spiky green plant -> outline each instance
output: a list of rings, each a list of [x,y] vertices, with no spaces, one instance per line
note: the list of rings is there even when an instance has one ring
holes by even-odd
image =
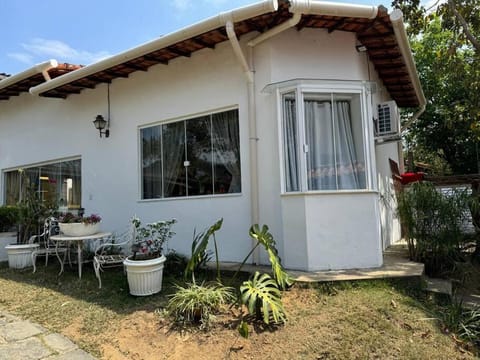
[[[207,252],[207,248],[210,238],[213,236],[216,261],[217,281],[220,281],[220,274],[218,252],[215,234],[221,227],[223,223],[223,219],[224,218],[220,219],[205,231],[196,235],[195,231],[192,244],[192,252],[191,257],[186,267],[185,272],[185,278],[192,276],[193,283],[195,280],[195,271],[198,270],[199,266],[205,263],[209,257]]]
[[[224,286],[219,283],[213,283],[207,284],[203,283],[199,285],[194,283],[189,283],[184,286],[177,285],[175,294],[171,295],[167,307],[167,311],[174,316],[175,320],[185,323],[200,323],[202,328],[208,328],[215,313],[219,310],[220,306],[232,302],[235,298],[233,288]]]
[[[286,323],[287,317],[281,299],[281,292],[275,280],[268,274],[256,272],[252,278],[244,282],[240,288],[242,302],[246,305],[250,314],[255,315],[259,319],[263,319],[264,323],[268,324],[273,323]]]

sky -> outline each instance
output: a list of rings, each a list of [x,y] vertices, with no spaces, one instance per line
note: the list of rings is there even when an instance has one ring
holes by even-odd
[[[119,53],[219,13],[255,2],[255,0],[168,0],[81,0],[77,1],[53,0],[0,0],[0,73],[15,74],[25,70],[38,63],[53,59],[63,62],[86,65]],[[383,1],[367,0],[335,0],[341,2],[370,5],[380,5]],[[383,4],[388,7],[392,0],[384,0]],[[424,0],[425,3],[432,3],[437,0]]]

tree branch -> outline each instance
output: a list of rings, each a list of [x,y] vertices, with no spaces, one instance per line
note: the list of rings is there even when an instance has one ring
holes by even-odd
[[[454,2],[454,0],[448,0],[448,3],[451,10],[457,19],[460,23],[467,38],[472,44],[475,48],[477,52],[480,52],[480,42],[474,37],[469,29],[468,25],[466,21],[461,14],[457,11],[456,6]]]

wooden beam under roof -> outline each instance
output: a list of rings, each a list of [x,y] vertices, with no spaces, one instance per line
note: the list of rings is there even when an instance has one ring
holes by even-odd
[[[189,57],[191,56],[191,52],[181,50],[176,47],[175,48],[172,46],[170,46],[166,48],[167,51],[173,54],[178,56]]]
[[[333,26],[327,27],[328,31],[328,33],[331,33],[336,30],[340,27],[344,25],[346,21],[346,18],[344,18],[339,21],[336,22]]]
[[[196,37],[189,40],[196,44],[200,46],[206,47],[207,48],[214,49],[216,45],[216,44],[209,43],[200,38]]]
[[[142,66],[135,64],[131,62],[127,62],[122,65],[128,68],[132,69],[136,71],[148,71],[148,67],[150,66]]]
[[[158,63],[166,65],[168,65],[168,60],[161,59],[157,57],[153,56],[149,54],[146,54],[141,57],[147,61]]]

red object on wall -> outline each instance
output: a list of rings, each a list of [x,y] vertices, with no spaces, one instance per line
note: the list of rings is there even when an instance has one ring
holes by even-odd
[[[401,175],[401,182],[403,185],[418,181],[422,181],[424,178],[424,173],[422,172],[412,173],[414,172],[408,172]]]

